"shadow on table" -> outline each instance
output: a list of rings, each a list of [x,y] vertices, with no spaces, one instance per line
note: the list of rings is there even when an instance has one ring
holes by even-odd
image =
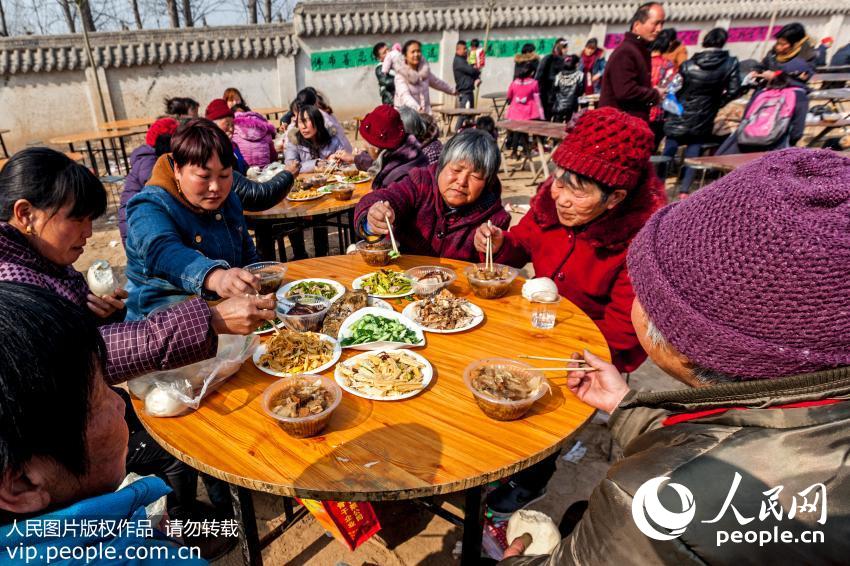
[[[411,496],[429,497],[438,472],[445,465],[442,461],[442,443],[438,434],[425,425],[414,423],[391,423],[337,446],[329,453],[312,464],[294,483],[305,489],[320,489],[328,495],[323,499],[338,500],[353,499],[371,501],[383,527],[378,536],[390,550],[421,533],[433,517],[410,501]],[[333,420],[330,426],[335,427]]]

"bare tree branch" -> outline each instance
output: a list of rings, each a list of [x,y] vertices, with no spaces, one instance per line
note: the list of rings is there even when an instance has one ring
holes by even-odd
[[[184,21],[184,27],[194,27],[194,21],[192,15],[192,0],[182,0],[182,4]]]
[[[176,0],[166,0],[166,6],[170,21],[170,27],[175,28],[180,28],[179,14],[177,6]]]
[[[247,0],[246,5],[248,17],[248,24],[257,24],[257,0]]]
[[[138,0],[130,0],[131,8],[134,18],[135,24],[137,29],[143,29],[143,23],[140,12]]]
[[[75,0],[79,11],[83,28],[87,31],[92,32],[96,31],[96,28],[90,5],[88,0]]]
[[[2,0],[0,0],[0,35],[4,36],[8,36],[9,34],[6,21],[5,12],[2,4]]]

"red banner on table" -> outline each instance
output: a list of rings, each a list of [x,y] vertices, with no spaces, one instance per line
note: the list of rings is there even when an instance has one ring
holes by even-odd
[[[300,499],[300,501],[322,526],[326,530],[332,533],[334,537],[353,551],[381,529],[377,516],[371,504],[367,502],[353,502],[321,501],[309,499]]]

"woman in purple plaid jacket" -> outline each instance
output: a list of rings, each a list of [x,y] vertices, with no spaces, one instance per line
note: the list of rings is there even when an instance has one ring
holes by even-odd
[[[124,291],[119,289],[113,295],[97,297],[89,290],[85,278],[71,266],[82,254],[87,239],[92,233],[92,221],[104,213],[107,203],[106,191],[100,181],[87,169],[58,152],[45,148],[29,148],[14,155],[0,173],[0,280],[24,283],[46,288],[71,301],[88,309],[96,320],[107,347],[107,363],[103,375],[108,385],[116,384],[145,373],[181,367],[216,355],[218,333],[248,334],[263,321],[274,318],[275,297],[234,297],[212,307],[199,298],[190,299],[137,322],[113,322],[122,318]],[[195,501],[194,473],[167,454],[149,438],[129,406],[126,417],[131,431],[128,469],[166,476],[175,492],[171,508],[179,517]]]

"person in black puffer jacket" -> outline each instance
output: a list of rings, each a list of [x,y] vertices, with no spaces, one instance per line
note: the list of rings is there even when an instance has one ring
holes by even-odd
[[[740,73],[738,60],[722,49],[726,42],[728,35],[724,28],[716,28],[707,33],[702,44],[705,50],[696,54],[681,65],[679,72],[683,80],[683,85],[677,96],[683,108],[683,114],[678,116],[667,113],[664,129],[666,140],[664,155],[674,157],[680,145],[685,145],[685,157],[695,157],[699,155],[703,144],[711,139],[714,122],[719,109],[738,96],[741,85]],[[686,167],[679,191],[681,199],[688,193],[696,171]]]

